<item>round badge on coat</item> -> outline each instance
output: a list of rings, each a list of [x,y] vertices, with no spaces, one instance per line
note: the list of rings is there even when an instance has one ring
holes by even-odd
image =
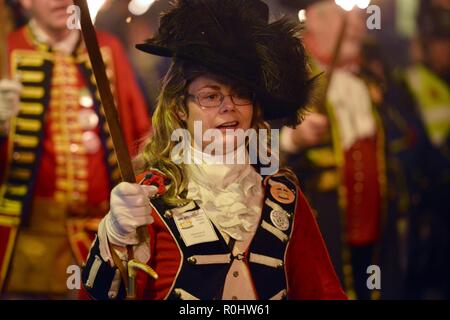
[[[79,97],[79,103],[82,107],[86,108],[90,108],[93,107],[94,103],[93,99],[88,89],[86,88],[84,88],[80,90]]]
[[[280,230],[285,231],[289,229],[289,225],[290,225],[288,216],[283,212],[275,210],[272,210],[270,214],[270,218],[275,227],[279,229]]]
[[[95,112],[90,109],[80,110],[78,117],[78,121],[80,126],[83,130],[91,130],[97,127],[97,126],[99,122],[99,118]]]
[[[91,154],[95,153],[100,149],[101,145],[101,141],[97,134],[93,132],[89,131],[82,133],[82,142],[85,148],[87,153]]]
[[[295,199],[295,196],[293,191],[291,190],[285,185],[281,183],[277,182],[272,182],[271,185],[270,191],[273,198],[279,202],[284,204],[288,204],[292,203]]]

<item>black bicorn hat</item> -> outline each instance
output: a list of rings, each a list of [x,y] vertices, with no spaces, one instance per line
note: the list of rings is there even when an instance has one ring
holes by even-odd
[[[172,8],[161,16],[159,31],[154,37],[136,46],[139,50],[156,55],[191,61],[202,66],[214,73],[228,77],[254,90],[266,120],[287,119],[286,124],[293,125],[299,122],[298,112],[307,104],[312,83],[306,55],[300,36],[301,26],[297,23],[283,18],[269,24],[269,8],[262,0],[178,0],[172,4]]]

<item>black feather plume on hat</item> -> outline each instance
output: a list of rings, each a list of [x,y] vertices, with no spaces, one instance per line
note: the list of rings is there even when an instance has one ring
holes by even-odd
[[[293,125],[299,121],[298,112],[307,102],[311,86],[310,75],[304,48],[300,38],[301,26],[297,23],[284,18],[269,24],[269,10],[266,4],[259,0],[178,0],[173,3],[170,10],[162,14],[158,34],[144,43],[136,46],[140,50],[157,55],[187,60],[205,67],[213,73],[229,77],[256,91],[258,102],[262,108],[266,120],[285,119],[287,124]]]

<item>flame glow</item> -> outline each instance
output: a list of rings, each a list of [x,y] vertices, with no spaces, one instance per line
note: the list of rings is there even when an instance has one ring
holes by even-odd
[[[361,9],[366,9],[369,5],[370,4],[370,0],[357,0],[356,3],[357,7]]]
[[[370,0],[335,0],[335,3],[342,8],[347,11],[350,11],[356,6],[361,9],[364,9],[368,7],[370,3]]]
[[[106,0],[89,0],[87,1],[92,21],[95,22],[96,17],[98,13],[106,2]]]
[[[132,14],[137,16],[146,13],[151,6],[155,1],[156,0],[131,0],[128,6],[128,9]]]
[[[300,22],[304,22],[306,19],[306,12],[303,8],[301,11],[300,9],[298,13],[298,17],[300,21]]]

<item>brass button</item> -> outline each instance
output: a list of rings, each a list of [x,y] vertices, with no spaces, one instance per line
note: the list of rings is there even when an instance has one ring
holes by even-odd
[[[173,295],[175,299],[181,299],[181,292],[177,289],[176,288],[173,292]]]
[[[196,260],[194,257],[190,257],[187,259],[188,263],[195,265],[197,261]]]
[[[232,296],[232,300],[238,300],[238,297],[234,296]]]
[[[168,211],[165,211],[164,216],[166,218],[172,218],[173,215],[171,211],[170,210],[166,210]]]
[[[238,271],[234,271],[233,274],[233,275],[236,279],[239,275],[239,272]]]

